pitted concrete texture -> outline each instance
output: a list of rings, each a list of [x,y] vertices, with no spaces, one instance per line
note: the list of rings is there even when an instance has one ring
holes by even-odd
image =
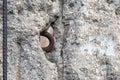
[[[119,37],[120,31],[120,0],[62,0],[48,0],[8,0],[8,80],[120,80],[120,35]],[[54,30],[55,44],[52,51],[47,53],[41,49],[40,42],[40,33],[45,30],[47,30],[51,25]],[[0,49],[0,53],[2,53],[2,15],[1,10],[0,12]],[[2,80],[2,54],[0,54],[0,76]],[[2,1],[0,0],[0,10],[2,9]]]
[[[73,79],[78,80],[118,80],[120,79],[119,74],[120,74],[119,65],[119,60],[120,62],[119,55],[120,51],[119,50],[119,43],[120,45],[119,38],[119,26],[120,22],[119,20],[120,18],[119,13],[118,11],[116,15],[116,11],[119,7],[119,2],[118,0],[114,1],[110,0],[80,0],[72,0],[70,1],[65,1],[64,7],[64,11],[65,20],[69,20],[67,21],[70,22],[70,20],[74,20],[74,26],[72,26],[70,27],[71,31],[68,32],[68,36],[66,39],[66,45],[63,51],[64,51],[63,56],[64,54],[64,63],[68,66],[65,68],[64,75],[65,75],[64,80],[68,80],[69,78],[72,80],[73,76],[76,74],[77,76],[75,77],[78,77]],[[65,71],[71,66],[71,69],[76,73],[72,73],[72,72],[68,74],[69,71]]]

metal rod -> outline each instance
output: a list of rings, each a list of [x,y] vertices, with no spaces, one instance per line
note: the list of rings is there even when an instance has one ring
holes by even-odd
[[[7,80],[7,0],[3,0],[3,80]]]

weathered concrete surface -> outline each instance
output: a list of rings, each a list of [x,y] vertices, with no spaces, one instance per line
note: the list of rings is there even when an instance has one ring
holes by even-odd
[[[9,0],[8,3],[8,80],[57,80],[57,68],[55,64],[48,61],[45,56],[43,51],[41,48],[39,39],[40,35],[40,33],[42,30],[47,28],[47,26],[46,26],[49,22],[49,20],[53,20],[54,22],[54,15],[58,15],[56,10],[52,11],[53,9],[51,5],[51,15],[48,15],[48,12],[46,12],[46,7],[50,5],[47,4],[51,2],[46,0],[44,1],[38,0],[34,0],[33,2],[30,0]],[[48,18],[51,17],[51,19]],[[2,38],[0,39],[1,41],[2,39]],[[0,50],[2,50],[1,47]],[[58,5],[59,7],[59,4]],[[1,27],[2,29],[2,26]],[[2,31],[1,32],[2,34]]]
[[[63,54],[64,58],[64,62],[66,65],[66,67],[64,69],[64,76],[65,74],[64,80],[89,80],[118,80],[120,79],[119,75],[120,75],[120,68],[119,60],[120,62],[119,55],[120,52],[119,47],[120,42],[119,31],[120,33],[119,26],[120,22],[119,5],[119,0],[94,0],[73,0],[69,1],[65,1],[64,8],[64,12],[65,20],[68,20],[68,22],[73,23],[68,26],[71,30],[67,31],[67,34],[65,35],[68,35],[66,39],[66,44],[63,50],[64,52]]]
[[[24,0],[9,0],[8,3],[8,80],[120,80],[120,42],[120,35],[119,37],[120,32],[119,28],[120,22],[120,0],[64,0],[64,5],[61,4],[62,0]],[[54,47],[52,52],[47,53],[42,50],[40,44],[40,32],[47,29],[51,23],[54,29],[55,43]],[[0,33],[2,34],[2,15],[0,12]],[[2,35],[0,37],[0,53],[2,53]],[[2,54],[0,54],[0,67],[2,64]],[[0,77],[2,77],[2,68],[0,68]],[[2,1],[0,1],[0,6],[1,8]]]

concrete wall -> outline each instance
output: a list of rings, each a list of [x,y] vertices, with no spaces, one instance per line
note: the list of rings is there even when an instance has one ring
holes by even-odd
[[[62,0],[47,0],[8,0],[8,80],[120,80],[120,35],[119,37],[120,31],[119,27],[120,23],[120,0]],[[42,50],[40,43],[40,32],[41,32],[49,28],[52,24],[54,31],[55,43],[52,51],[48,53]],[[2,13],[0,13],[0,51],[0,76],[2,80]],[[2,1],[0,0],[0,10],[2,10]]]

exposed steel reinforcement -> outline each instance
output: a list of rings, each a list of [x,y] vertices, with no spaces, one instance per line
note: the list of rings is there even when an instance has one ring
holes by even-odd
[[[3,0],[3,80],[7,80],[7,0]]]

